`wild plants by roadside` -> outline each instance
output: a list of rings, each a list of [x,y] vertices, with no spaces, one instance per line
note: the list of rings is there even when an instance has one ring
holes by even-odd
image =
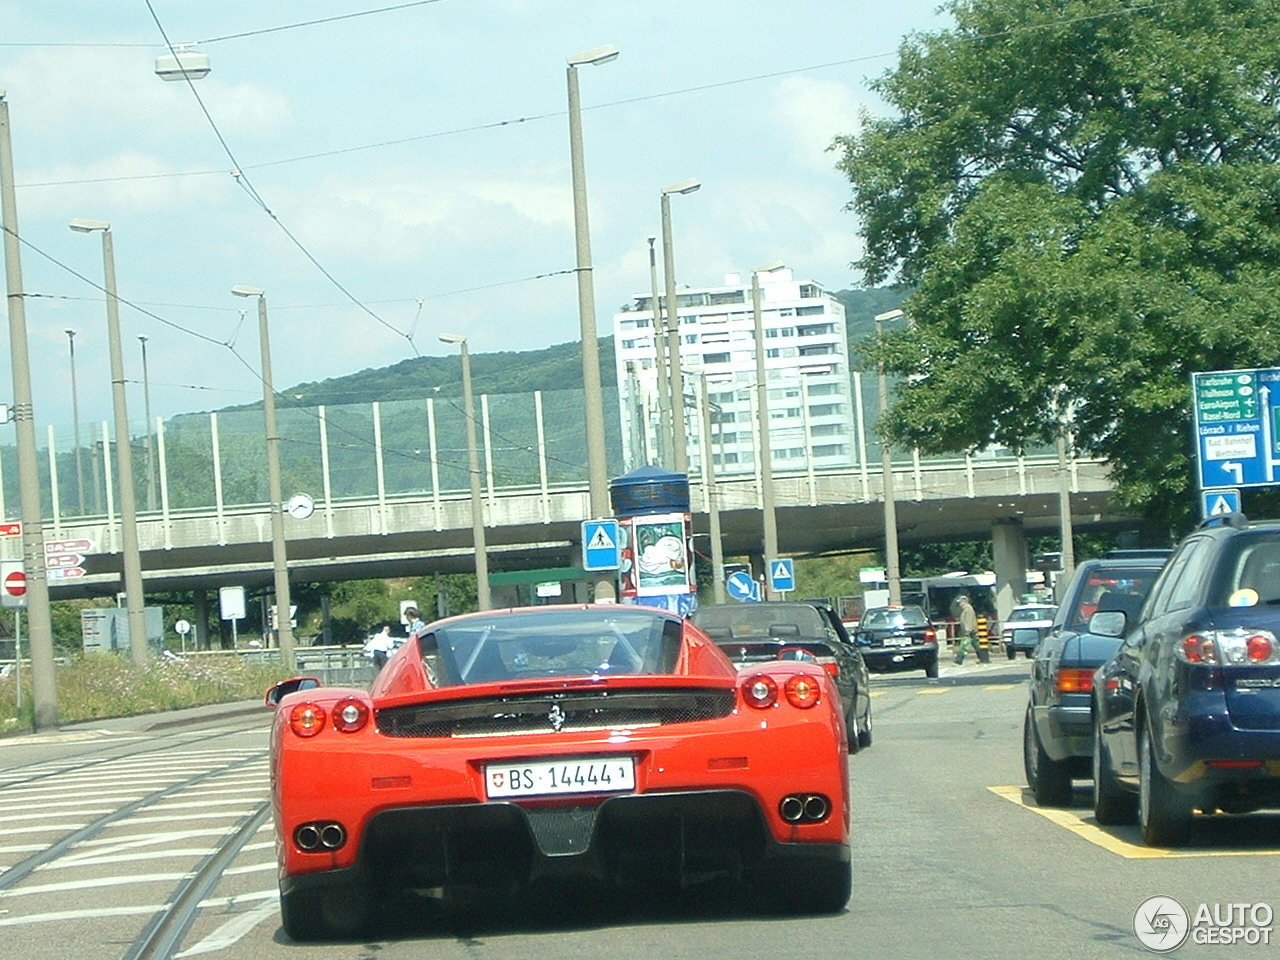
[[[55,670],[59,719],[68,722],[135,715],[202,705],[260,698],[271,683],[287,677],[289,672],[278,662],[249,662],[235,655],[156,659],[143,668],[136,668],[128,658],[111,654],[90,654],[59,665]],[[31,679],[29,665],[23,664],[21,711],[18,707],[17,671],[10,668],[0,679],[0,733],[32,729]]]

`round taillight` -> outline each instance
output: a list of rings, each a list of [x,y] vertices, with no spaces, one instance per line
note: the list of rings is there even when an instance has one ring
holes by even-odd
[[[750,677],[744,681],[741,688],[743,698],[747,705],[757,709],[764,709],[770,707],[777,701],[778,687],[775,681],[767,675],[761,674]]]
[[[357,732],[365,726],[369,717],[369,709],[363,702],[355,698],[346,698],[335,705],[332,711],[332,720],[335,729],[343,733],[350,733]]]
[[[1246,642],[1246,657],[1250,662],[1259,663],[1270,661],[1274,651],[1273,641],[1268,637],[1260,634],[1249,637]]]
[[[798,674],[789,678],[784,685],[784,689],[787,700],[794,706],[800,709],[808,709],[818,704],[821,692],[820,682],[817,678],[808,675]]]
[[[319,705],[312,703],[302,703],[293,707],[290,714],[289,723],[291,730],[299,737],[308,738],[316,735],[321,732],[325,724],[325,712]]]
[[[1191,663],[1217,663],[1217,652],[1214,640],[1197,635],[1193,635],[1184,639],[1182,643],[1182,650],[1184,658]]]

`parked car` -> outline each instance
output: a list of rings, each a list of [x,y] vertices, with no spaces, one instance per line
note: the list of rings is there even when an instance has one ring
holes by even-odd
[[[872,608],[866,611],[854,636],[854,641],[861,650],[868,669],[874,672],[892,672],[923,668],[927,677],[934,678],[938,677],[938,645],[936,628],[920,606],[907,605]]]
[[[1089,631],[1088,618],[1097,610],[1127,610],[1135,615],[1168,556],[1168,550],[1153,555],[1113,555],[1081,562],[1067,586],[1050,627],[1034,651],[1022,743],[1026,780],[1040,805],[1066,805],[1072,800],[1073,780],[1092,776],[1093,731],[1090,705],[1094,671],[1113,655],[1120,642],[1116,637],[1098,636]]]
[[[777,659],[812,658],[831,675],[840,693],[850,749],[855,750],[872,745],[873,727],[868,670],[861,653],[850,638],[835,610],[828,605],[809,601],[771,601],[759,603],[737,603],[705,605],[694,611],[689,617],[700,629],[713,639],[740,670],[751,669],[766,661]]]
[[[1104,825],[1138,821],[1145,843],[1170,847],[1188,841],[1195,811],[1241,813],[1280,805],[1280,521],[1249,522],[1240,514],[1209,520],[1179,544],[1135,619],[1126,612],[1096,613],[1091,622],[1093,632],[1125,637],[1113,657],[1099,670],[1094,686],[1095,818]]]
[[[774,909],[829,913],[842,909],[851,893],[847,752],[839,696],[826,669],[805,660],[770,660],[741,673],[698,627],[660,609],[604,605],[491,611],[440,620],[396,651],[368,689],[320,686],[315,678],[294,678],[269,690],[266,703],[275,707],[270,762],[282,921],[295,941],[366,935],[385,904],[404,910],[408,898],[502,891],[572,874],[602,886],[677,890],[698,882],[739,882]]]
[[[1020,651],[1029,659],[1040,640],[1052,625],[1057,606],[1050,604],[1024,604],[1014,607],[1002,625],[1002,638],[1008,659],[1014,659]]]

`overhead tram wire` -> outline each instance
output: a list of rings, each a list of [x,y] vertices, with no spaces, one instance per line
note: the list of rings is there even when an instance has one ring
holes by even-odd
[[[564,117],[568,111],[558,110],[451,129],[238,166],[232,173],[242,175],[245,170],[254,170],[435,139]],[[583,111],[599,110],[662,99],[737,85],[895,57],[896,50],[775,71],[583,106]],[[1125,16],[1139,12],[1184,4],[1189,0],[1162,0],[1119,10],[1021,26],[967,38],[972,43],[1014,36],[1024,33]],[[221,170],[194,170],[182,172],[35,182],[18,184],[20,188],[75,185],[92,183],[123,182],[190,176],[203,176],[226,173]],[[198,41],[202,43],[215,42],[327,21],[309,21],[303,23]],[[46,44],[0,42],[0,46],[41,46]],[[123,46],[155,46],[151,44],[119,44]],[[390,7],[368,12],[373,13],[400,8]],[[439,2],[439,0],[420,0],[420,2]]]
[[[387,329],[404,338],[404,333],[379,315],[357,297],[331,273],[286,225],[267,203],[245,173],[241,165],[208,109],[191,78],[187,76],[186,83],[233,168],[232,174],[237,183],[272,220],[283,233],[315,268],[354,305]],[[168,49],[176,58],[178,50],[170,39],[152,4],[152,0],[145,0],[148,10]],[[415,344],[406,337],[415,356],[421,356]]]

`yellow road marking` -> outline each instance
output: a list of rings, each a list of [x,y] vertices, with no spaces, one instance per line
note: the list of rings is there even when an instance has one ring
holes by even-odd
[[[921,688],[915,692],[920,695],[941,694],[949,693],[951,688]]]
[[[1013,689],[1022,685],[1018,684],[1006,683],[1008,684],[988,684],[983,687],[984,690],[993,691]]]
[[[1073,810],[1067,809],[1040,807],[1029,801],[1030,793],[1028,789],[1020,786],[989,786],[989,791],[1031,812],[1038,814],[1076,834],[1083,839],[1119,856],[1131,859],[1184,858],[1211,856],[1239,856],[1280,855],[1280,848],[1267,848],[1254,850],[1206,849],[1195,850],[1160,848],[1131,843],[1118,837],[1098,826],[1092,819],[1086,820]]]

